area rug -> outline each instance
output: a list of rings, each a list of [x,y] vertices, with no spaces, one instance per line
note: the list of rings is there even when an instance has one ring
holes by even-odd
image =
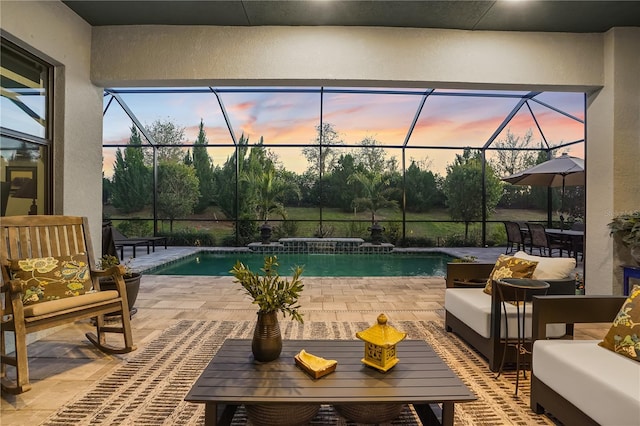
[[[183,398],[226,338],[250,338],[254,323],[250,321],[206,321],[182,320],[137,351],[125,357],[122,364],[97,382],[88,390],[65,405],[43,423],[48,426],[63,425],[199,425],[204,424],[204,405],[185,402]],[[535,414],[529,407],[529,380],[521,377],[518,396],[515,395],[515,372],[507,372],[498,377],[489,370],[485,360],[453,334],[445,332],[442,322],[428,322],[398,321],[391,324],[408,334],[408,338],[426,340],[476,395],[477,401],[455,405],[455,425],[554,425],[549,418]],[[356,331],[367,328],[372,324],[355,322],[310,322],[301,324],[293,323],[282,323],[282,337],[292,339],[353,339]],[[355,424],[337,415],[331,406],[324,405],[310,425],[350,426]],[[421,425],[411,406],[407,406],[399,417],[387,425]],[[233,426],[250,425],[241,406],[233,420]]]

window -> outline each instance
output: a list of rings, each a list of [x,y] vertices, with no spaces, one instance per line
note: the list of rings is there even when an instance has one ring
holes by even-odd
[[[32,214],[45,214],[49,212],[50,198],[49,190],[50,174],[51,130],[50,108],[52,67],[14,45],[3,38],[1,44],[0,76],[1,80],[0,115],[0,172],[1,194],[0,203],[2,216]]]

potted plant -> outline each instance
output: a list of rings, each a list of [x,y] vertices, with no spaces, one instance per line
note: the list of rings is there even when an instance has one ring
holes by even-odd
[[[134,307],[140,287],[141,273],[133,271],[130,266],[130,259],[122,264],[118,258],[118,257],[111,255],[103,255],[98,261],[98,268],[104,270],[121,264],[124,268],[125,272],[123,278],[125,282],[128,304],[131,318],[137,311],[137,308]],[[113,279],[109,277],[100,278],[100,286],[102,290],[116,290],[116,285]]]
[[[278,358],[282,349],[282,340],[277,317],[278,311],[296,320],[303,323],[302,315],[298,312],[299,307],[298,300],[304,286],[300,279],[303,269],[298,266],[292,268],[293,275],[291,280],[281,277],[278,273],[279,264],[276,256],[267,256],[264,261],[264,265],[258,273],[252,271],[238,260],[230,272],[242,286],[244,290],[253,300],[252,304],[257,304],[259,308],[257,321],[252,342],[252,351],[257,361],[266,362],[274,360]]]
[[[612,221],[608,225],[610,232],[610,236],[619,237],[622,244],[630,250],[631,255],[638,264],[640,264],[640,211],[632,211],[634,212],[620,214],[614,217]]]

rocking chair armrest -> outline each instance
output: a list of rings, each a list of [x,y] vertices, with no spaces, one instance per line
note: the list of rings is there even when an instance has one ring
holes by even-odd
[[[91,271],[91,274],[99,278],[104,277],[108,277],[125,276],[125,270],[124,266],[120,265],[116,265],[103,270],[97,269]]]
[[[15,323],[21,323],[24,319],[23,290],[19,279],[14,279],[5,283],[2,287],[2,292],[6,293],[5,298],[5,305],[2,311],[3,316],[6,315],[11,315],[11,321]]]
[[[111,278],[115,284],[116,289],[120,295],[126,294],[126,287],[124,279],[125,268],[121,265],[116,265],[103,270],[92,270],[91,273],[93,277],[98,279],[94,279],[94,287],[100,292],[100,278]]]

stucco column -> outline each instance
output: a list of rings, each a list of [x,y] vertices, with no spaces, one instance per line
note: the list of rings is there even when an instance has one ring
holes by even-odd
[[[585,257],[585,286],[587,294],[622,294],[622,273],[620,265],[632,262],[627,250],[610,238],[607,225],[614,215],[640,209],[640,101],[640,52],[637,47],[640,40],[640,28],[616,28],[605,34],[604,47],[604,88],[589,95],[587,103],[587,142],[586,146],[587,168],[587,230],[587,243]]]

